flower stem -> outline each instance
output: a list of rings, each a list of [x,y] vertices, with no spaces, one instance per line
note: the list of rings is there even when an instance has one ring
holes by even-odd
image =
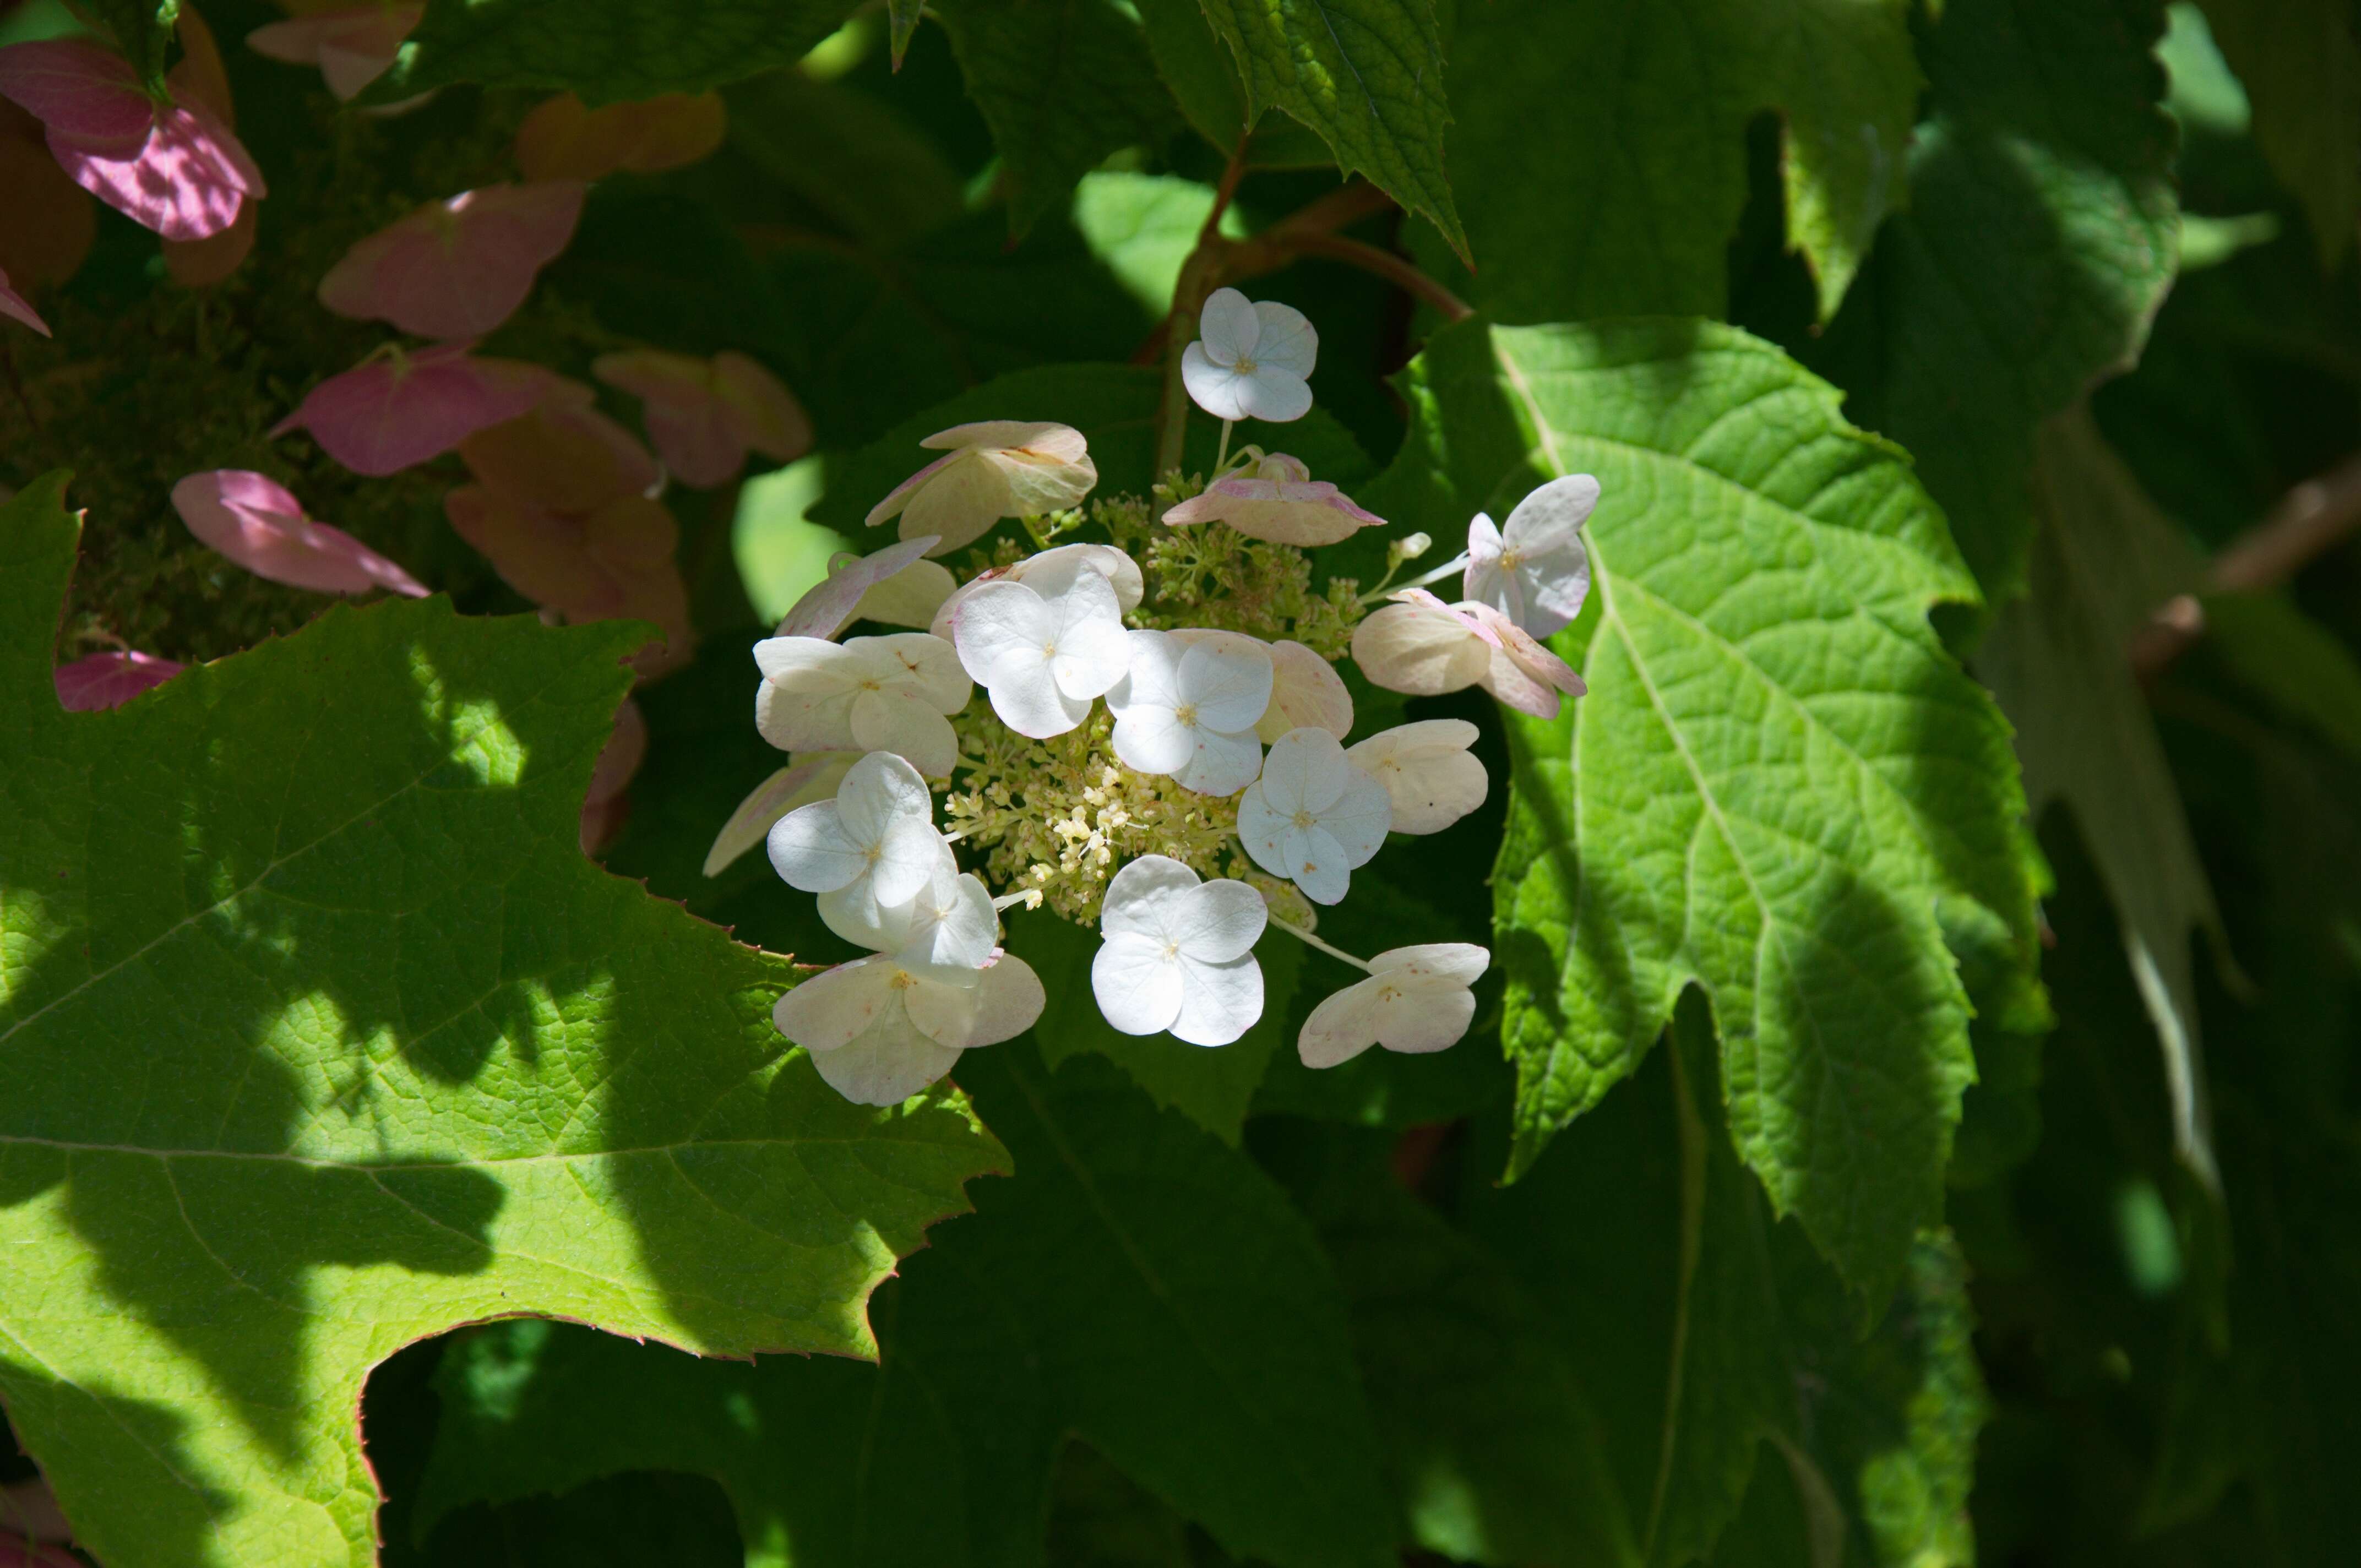
[[[1374,972],[1369,963],[1323,940],[1310,931],[1296,926],[1274,914],[1268,916],[1268,924],[1289,933],[1312,947],[1366,972]]]
[[[1390,576],[1370,591],[1359,597],[1358,602],[1364,605],[1372,604],[1389,593],[1423,587],[1466,569],[1469,560],[1468,554],[1463,553],[1455,558],[1392,590],[1386,586]]]
[[[1213,470],[1215,476],[1219,476],[1227,459],[1228,446],[1234,425],[1234,421],[1224,419]]]

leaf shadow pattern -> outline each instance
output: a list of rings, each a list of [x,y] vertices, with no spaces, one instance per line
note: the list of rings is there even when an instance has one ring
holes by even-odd
[[[458,618],[440,600],[333,609],[299,635],[190,672],[119,710],[67,716],[49,689],[50,636],[75,538],[52,477],[0,515],[0,727],[27,740],[0,763],[0,1216],[13,1274],[0,1284],[0,1382],[82,1537],[112,1564],[370,1560],[377,1495],[355,1429],[361,1378],[396,1348],[462,1322],[531,1310],[716,1352],[779,1349],[872,1354],[865,1298],[932,1221],[965,1208],[961,1181],[1005,1159],[951,1095],[883,1115],[847,1105],[777,1040],[765,1014],[789,971],[585,861],[575,841],[579,804],[642,630]],[[90,1408],[42,1400],[43,1388],[104,1384],[181,1416],[179,1445],[147,1454],[150,1483],[226,1498],[194,1553],[164,1541],[161,1520],[92,1501],[121,1478],[89,1443]]]

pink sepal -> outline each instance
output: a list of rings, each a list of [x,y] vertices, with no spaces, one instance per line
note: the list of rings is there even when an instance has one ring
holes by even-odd
[[[53,680],[60,703],[68,711],[95,711],[115,707],[180,674],[184,665],[136,651],[100,652],[55,668]]]
[[[274,436],[306,429],[336,461],[369,477],[390,475],[447,452],[471,433],[528,412],[540,401],[552,374],[539,367],[509,360],[470,357],[471,341],[372,358],[314,387],[296,411],[269,433]]]
[[[380,319],[418,336],[445,340],[481,336],[505,322],[529,296],[539,270],[564,250],[575,232],[588,185],[577,181],[490,186],[423,206],[353,247],[319,283],[318,299],[331,312],[358,319]]]
[[[430,591],[398,565],[336,528],[310,520],[294,495],[265,476],[247,470],[221,470],[186,476],[170,493],[175,509],[196,537],[231,561],[267,579],[316,591],[355,595],[380,587],[412,597],[423,597]]]

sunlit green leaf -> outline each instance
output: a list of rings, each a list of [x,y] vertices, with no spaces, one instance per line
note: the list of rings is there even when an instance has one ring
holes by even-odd
[[[55,1486],[83,1544],[119,1568],[371,1562],[376,1492],[354,1417],[368,1369],[402,1346],[461,1322],[523,1311],[558,1315],[713,1354],[788,1350],[870,1354],[866,1297],[934,1221],[965,1209],[961,1184],[1006,1157],[948,1091],[884,1113],[847,1104],[776,1036],[767,1011],[792,971],[590,863],[577,849],[579,804],[645,630],[625,622],[558,631],[528,618],[460,618],[441,599],[332,610],[298,634],[196,669],[117,711],[67,715],[51,691],[52,639],[77,532],[51,477],[0,515],[0,1381],[16,1432]]]

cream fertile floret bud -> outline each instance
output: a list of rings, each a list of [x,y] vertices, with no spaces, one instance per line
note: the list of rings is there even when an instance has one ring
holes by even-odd
[[[1442,1051],[1463,1037],[1475,1014],[1471,986],[1488,968],[1488,951],[1473,944],[1445,943],[1406,947],[1379,953],[1369,962],[1370,976],[1327,997],[1312,1011],[1299,1035],[1299,1055],[1307,1067],[1324,1068],[1339,1065],[1375,1045],[1403,1054]]]
[[[1119,760],[1137,772],[1171,776],[1186,789],[1212,795],[1231,795],[1253,781],[1260,769],[1261,749],[1254,729],[1270,706],[1276,673],[1267,646],[1244,634],[1203,630],[1187,639],[1158,630],[1128,632],[1130,650],[1126,674],[1105,696],[1115,720],[1111,741]]]
[[[1589,561],[1579,531],[1599,500],[1600,484],[1589,474],[1554,478],[1520,500],[1503,528],[1496,529],[1488,515],[1479,512],[1471,522],[1462,592],[1466,600],[1490,606],[1532,638],[1545,638],[1571,624],[1579,613],[1589,587]]]
[[[1448,718],[1411,722],[1368,737],[1345,751],[1345,760],[1384,786],[1392,806],[1392,830],[1413,835],[1432,834],[1450,826],[1485,801],[1489,783],[1484,767],[1468,751],[1479,735],[1476,726],[1463,719]]]
[[[1098,479],[1082,434],[1064,424],[997,421],[960,425],[923,439],[920,446],[949,453],[900,484],[867,515],[866,523],[873,527],[899,515],[902,539],[934,534],[939,541],[928,554],[939,556],[965,546],[1005,517],[1038,515],[1060,510],[1082,502]]]
[[[1176,527],[1217,520],[1253,538],[1299,546],[1317,546],[1338,543],[1366,526],[1383,526],[1384,520],[1358,506],[1331,483],[1311,480],[1305,465],[1283,454],[1263,457],[1252,469],[1215,480],[1205,491],[1168,510],[1162,521]]]
[[[1004,580],[984,585],[969,598],[956,618],[955,647],[967,674],[986,687],[993,708],[1011,729],[1033,739],[1046,739],[1071,731],[1089,715],[1093,700],[1123,679],[1129,668],[1130,643],[1114,587],[1096,570],[1075,571],[1061,591],[1049,598],[1024,582]]]
[[[1273,302],[1251,302],[1235,289],[1222,288],[1210,294],[1201,313],[1201,338],[1186,346],[1182,365],[1183,383],[1191,399],[1207,412],[1226,422],[1251,418],[1278,423],[1301,419],[1313,402],[1306,381],[1316,363],[1318,334],[1300,311]]]
[[[947,716],[961,709],[973,691],[950,643],[930,634],[912,632],[851,639],[841,645],[812,637],[776,637],[756,643],[752,652],[764,678],[757,697],[756,724],[766,740],[785,751],[889,751],[905,758],[928,777],[948,777],[957,757],[957,738]]]
[[[1386,787],[1348,761],[1337,738],[1323,729],[1293,729],[1272,744],[1259,777],[1240,798],[1237,814],[1238,835],[1256,863],[1273,874],[1291,880],[1307,897],[1322,905],[1337,905],[1347,892],[1350,872],[1369,861],[1382,845],[1391,823],[1391,805]]]
[[[1101,924],[1106,938],[1092,964],[1093,993],[1110,1025],[1127,1035],[1148,1035],[1167,1030],[1186,1043],[1212,1047],[1236,1041],[1260,1016],[1264,997],[1263,977],[1251,950],[1268,922],[1263,898],[1246,883],[1227,879],[1204,883],[1190,867],[1163,855],[1146,855],[1122,867],[1107,887]]]

